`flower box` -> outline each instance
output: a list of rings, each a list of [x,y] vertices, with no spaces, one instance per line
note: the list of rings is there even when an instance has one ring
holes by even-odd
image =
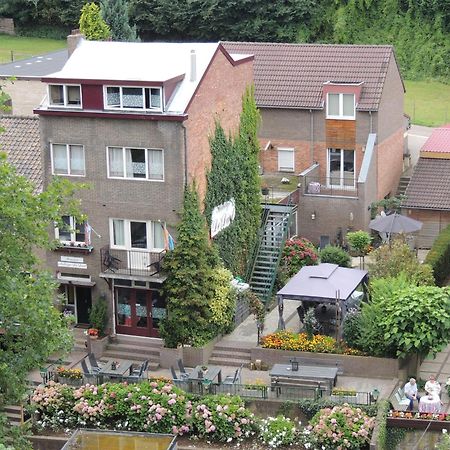
[[[58,382],[62,384],[66,384],[70,386],[79,387],[83,384],[83,379],[79,379],[61,376],[58,376]]]
[[[389,411],[387,419],[387,425],[392,427],[405,428],[424,429],[428,428],[429,430],[440,431],[443,429],[448,429],[450,425],[450,414],[442,413],[426,413],[398,411],[394,410],[395,411]]]
[[[355,395],[340,395],[332,394],[330,397],[331,400],[335,402],[343,403],[356,404],[358,403],[358,397],[355,393]]]

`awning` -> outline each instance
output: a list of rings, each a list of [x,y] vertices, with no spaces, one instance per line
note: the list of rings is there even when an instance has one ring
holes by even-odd
[[[72,285],[79,286],[92,287],[96,285],[96,283],[90,280],[84,279],[79,279],[73,278],[75,279],[56,278],[56,281],[64,285]]]

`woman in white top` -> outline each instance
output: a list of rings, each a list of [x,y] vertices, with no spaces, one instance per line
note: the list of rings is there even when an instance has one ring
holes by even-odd
[[[430,375],[429,379],[426,383],[424,388],[427,393],[434,396],[439,397],[441,392],[441,387],[439,383],[435,378],[433,375]]]

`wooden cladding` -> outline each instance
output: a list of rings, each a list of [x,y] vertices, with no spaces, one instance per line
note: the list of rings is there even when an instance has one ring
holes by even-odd
[[[326,144],[328,148],[354,149],[356,145],[356,120],[344,120],[326,119]]]

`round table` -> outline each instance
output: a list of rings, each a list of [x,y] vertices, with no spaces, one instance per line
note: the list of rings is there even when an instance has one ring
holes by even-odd
[[[430,413],[440,413],[441,405],[441,401],[439,397],[438,396],[434,396],[430,399],[427,394],[426,396],[421,396],[419,403],[419,412]]]

